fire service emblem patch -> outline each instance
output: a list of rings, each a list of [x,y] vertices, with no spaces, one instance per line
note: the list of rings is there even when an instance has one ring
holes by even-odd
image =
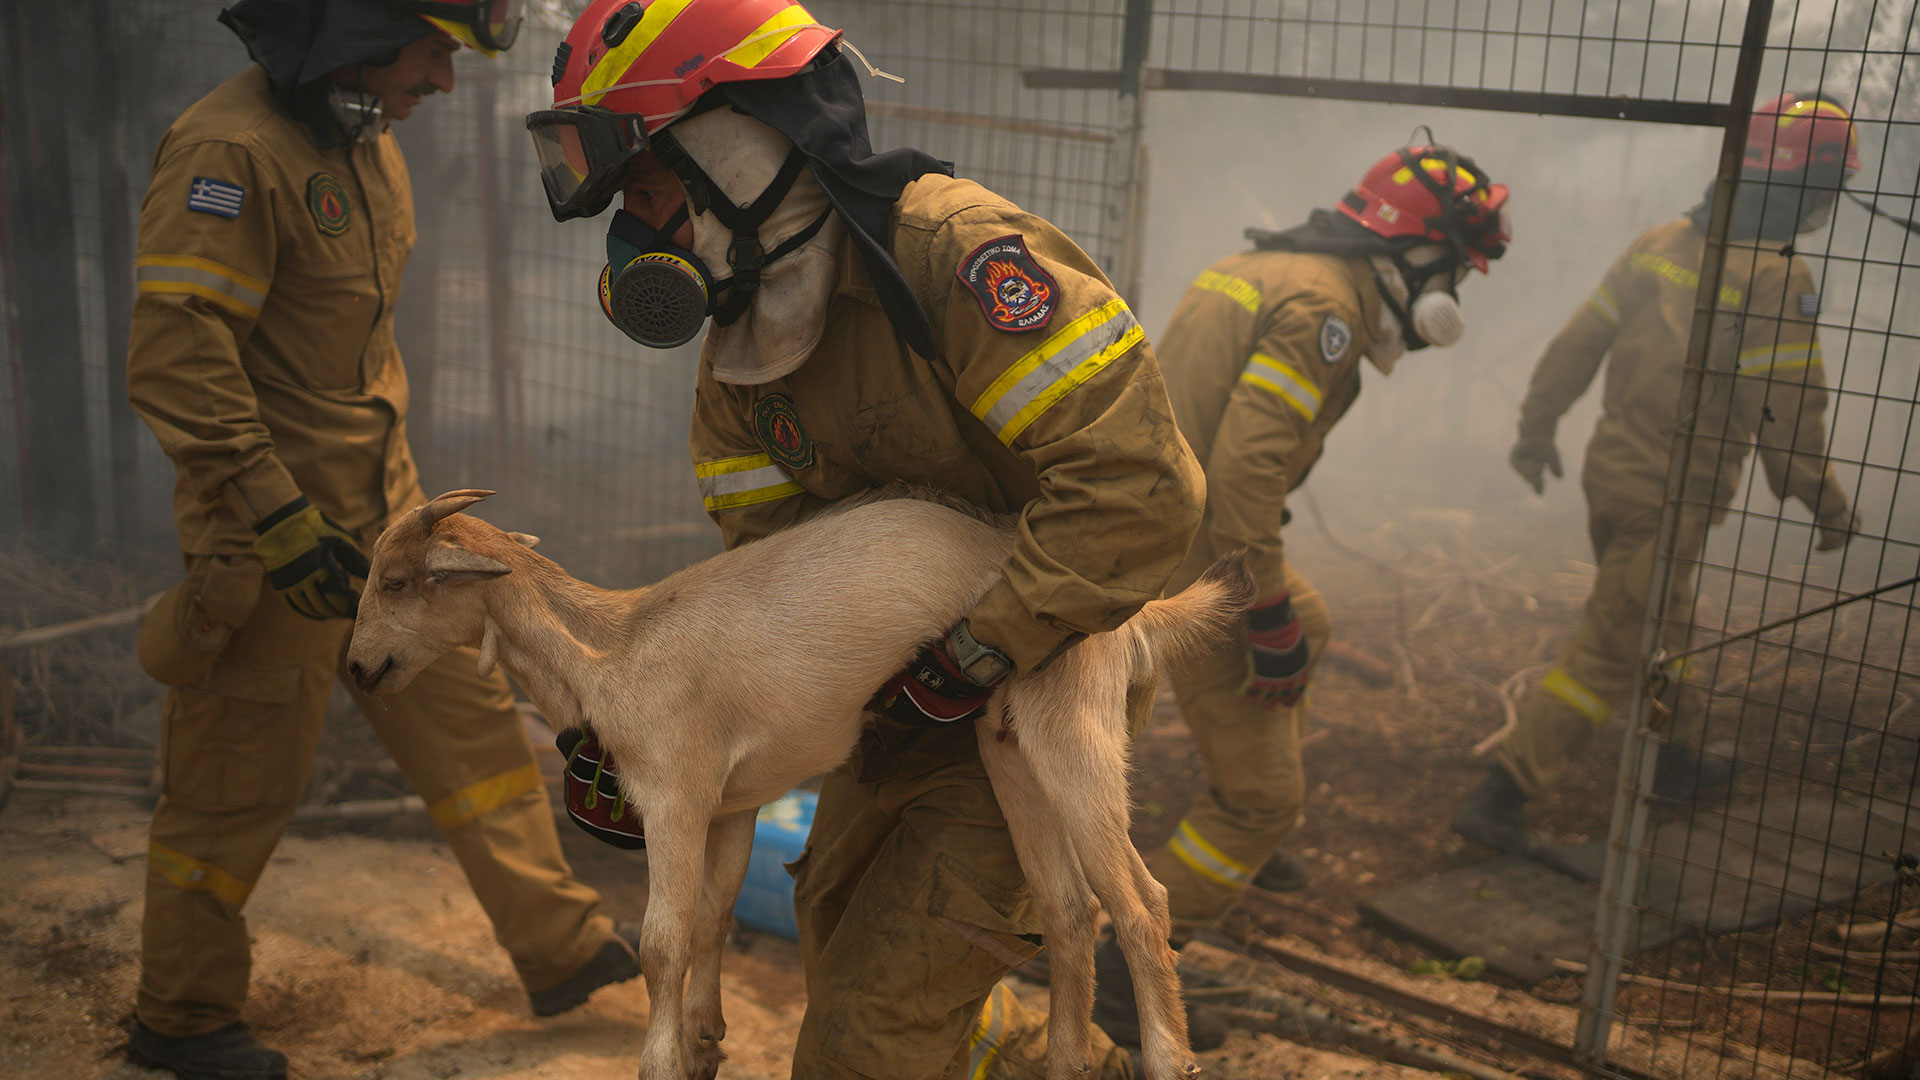
[[[1040,329],[1047,325],[1056,307],[1057,281],[1038,266],[1020,235],[1013,234],[986,242],[966,258],[956,271],[957,276],[976,296],[989,323],[1003,331],[1022,332]]]
[[[792,399],[785,394],[772,394],[761,399],[754,407],[754,421],[759,440],[773,460],[790,471],[804,469],[814,464],[814,449],[810,437],[803,427]]]

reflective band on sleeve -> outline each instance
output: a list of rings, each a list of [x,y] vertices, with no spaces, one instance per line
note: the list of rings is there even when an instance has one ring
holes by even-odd
[[[1310,380],[1285,362],[1262,353],[1254,353],[1240,377],[1240,381],[1250,383],[1278,396],[1289,404],[1310,423],[1316,419],[1322,403],[1321,393]]]
[[[1002,373],[971,406],[971,411],[989,426],[1003,444],[1008,444],[1045,411],[1129,349],[1145,340],[1144,332],[1122,299],[1115,298],[1068,323]]]
[[[656,0],[645,7],[639,21],[619,44],[610,50],[592,69],[582,83],[580,102],[589,105],[597,105],[610,89],[622,83],[634,63],[690,4],[692,0]]]
[[[530,763],[470,785],[430,804],[427,810],[438,828],[444,831],[454,828],[482,815],[521,795],[542,788],[542,781],[537,764]]]
[[[1184,819],[1166,845],[1177,858],[1201,875],[1220,884],[1235,888],[1243,887],[1252,877],[1254,870],[1228,856],[1201,837],[1188,820]]]
[[[712,512],[766,502],[802,493],[804,489],[774,463],[768,454],[756,454],[696,463],[695,472],[705,508]]]
[[[210,863],[194,859],[154,839],[150,839],[148,861],[150,869],[183,890],[210,893],[236,911],[242,907],[250,894],[253,884],[244,882]]]
[[[1805,369],[1822,362],[1821,349],[1816,341],[1762,346],[1744,350],[1737,355],[1736,372],[1741,375],[1757,375]]]
[[[152,255],[139,257],[136,262],[136,292],[198,295],[246,317],[258,317],[269,287],[268,283],[207,259],[194,256]]]
[[[1619,322],[1619,311],[1616,303],[1607,290],[1603,287],[1599,287],[1589,296],[1589,304],[1610,321],[1616,324]]]
[[[1611,715],[1613,709],[1602,697],[1561,668],[1555,667],[1542,679],[1541,688],[1570,707],[1586,716],[1597,725],[1605,723]]]
[[[998,983],[991,991],[970,1036],[968,1074],[969,1080],[984,1080],[999,1052],[1011,991],[1004,983]]]
[[[1698,273],[1661,256],[1646,252],[1635,252],[1628,261],[1633,267],[1655,275],[1690,292],[1697,290],[1699,283]],[[1720,293],[1720,302],[1723,306],[1736,307],[1741,305],[1744,293],[1739,288],[1731,285],[1722,285]]]
[[[739,66],[747,68],[755,68],[775,51],[790,40],[802,28],[819,25],[805,8],[793,3],[762,24],[744,38],[741,43],[722,55]]]
[[[1244,279],[1212,271],[1205,271],[1194,281],[1194,287],[1223,294],[1232,299],[1251,314],[1257,314],[1262,297],[1258,289]]]

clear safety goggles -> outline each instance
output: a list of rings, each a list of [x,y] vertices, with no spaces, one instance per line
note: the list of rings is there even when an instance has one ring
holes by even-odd
[[[649,144],[644,116],[615,113],[590,105],[535,111],[526,116],[526,126],[532,135],[547,199],[556,220],[598,215],[623,188],[629,162]]]
[[[523,0],[408,0],[408,8],[415,13],[431,19],[465,43],[489,53],[507,50],[516,39],[521,26],[523,14]]]

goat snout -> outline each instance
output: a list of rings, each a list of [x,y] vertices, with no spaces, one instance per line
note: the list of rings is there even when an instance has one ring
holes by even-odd
[[[357,660],[349,660],[347,667],[349,675],[363,692],[372,693],[377,685],[391,669],[393,665],[393,659],[390,653],[384,658],[376,669],[370,671]]]

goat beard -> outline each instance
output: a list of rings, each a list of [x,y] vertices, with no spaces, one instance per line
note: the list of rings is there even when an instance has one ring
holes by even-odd
[[[710,327],[704,352],[715,379],[731,385],[758,385],[783,377],[803,364],[823,335],[829,305],[838,279],[839,254],[845,234],[845,225],[834,212],[806,245],[763,268],[761,280],[746,314],[730,325]],[[794,147],[791,141],[770,126],[731,109],[717,109],[675,124],[672,134],[736,206],[750,204],[768,186]],[[828,197],[809,168],[803,170],[790,191],[758,230],[763,250],[770,251],[814,222],[829,205]],[[692,217],[694,252],[712,269],[726,267],[733,234],[709,211]]]

